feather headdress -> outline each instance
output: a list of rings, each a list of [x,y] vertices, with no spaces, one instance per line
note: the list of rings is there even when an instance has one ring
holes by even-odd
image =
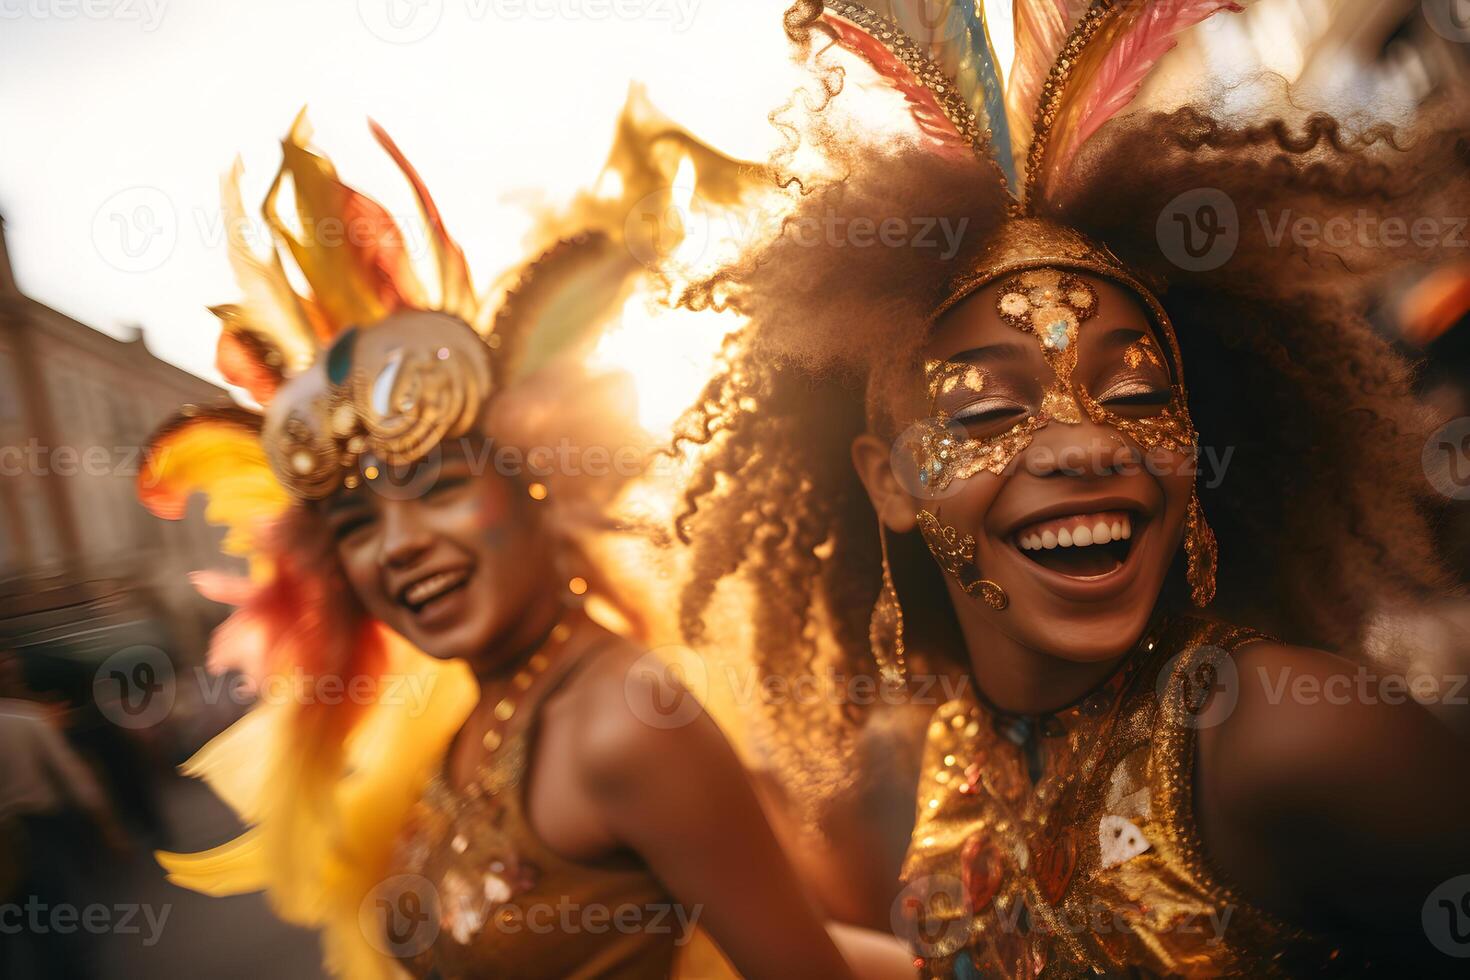
[[[711,150],[661,117],[635,88],[627,103],[601,184],[618,191],[585,196],[567,213],[544,216],[535,258],[508,274],[489,300],[476,293],[465,257],[419,175],[380,126],[371,131],[411,185],[423,226],[409,235],[379,203],[341,182],[330,160],[313,150],[304,113],[292,126],[262,213],[274,245],[264,257],[250,248],[238,162],[223,181],[232,262],[244,300],[214,309],[222,324],[217,363],[222,374],[264,407],[186,407],[154,434],[137,484],[141,502],[163,519],[180,519],[194,494],[206,497],[206,519],[227,528],[224,551],[249,561],[248,580],[213,572],[195,576],[202,594],[240,607],[212,638],[210,667],[237,670],[258,687],[293,671],[381,691],[390,676],[405,698],[266,699],[187,763],[184,772],[207,780],[250,828],[240,837],[203,853],[158,855],[172,882],[217,896],[264,889],[284,919],[322,930],[327,967],[332,974],[361,978],[397,976],[397,968],[359,922],[359,910],[383,878],[401,819],[478,697],[466,665],[433,660],[349,605],[348,591],[292,532],[313,517],[302,502],[363,476],[367,453],[412,453],[475,422],[493,392],[497,438],[509,442],[576,436],[630,438],[632,408],[587,400],[624,390],[610,374],[569,386],[564,375],[615,320],[644,270],[625,238],[625,215],[657,186],[669,187],[685,157],[697,157],[697,191],[710,200],[734,201],[756,186],[755,169]],[[590,479],[572,492],[556,492],[558,515],[579,514],[607,494]],[[412,372],[418,352],[429,365],[460,365],[458,378]],[[295,198],[290,221],[280,208],[288,186]],[[301,291],[286,272],[290,262],[307,288]],[[358,393],[352,378],[363,373],[372,383]],[[424,428],[426,418],[453,421]]]
[[[1003,84],[981,0],[945,0],[937,6],[928,0],[825,0],[821,20],[837,44],[863,59],[908,101],[918,129],[944,153],[967,145],[1001,172],[1021,214],[1032,214],[1047,192],[1046,176],[1065,168],[1084,142],[1128,106],[1157,62],[1177,45],[1180,35],[1216,13],[1244,9],[1236,0],[1098,0],[1089,7],[1084,0],[1016,0],[1014,31],[1016,50],[1008,85]]]

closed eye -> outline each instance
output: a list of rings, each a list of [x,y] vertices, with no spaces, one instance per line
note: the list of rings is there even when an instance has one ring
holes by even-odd
[[[373,522],[374,517],[369,511],[346,517],[332,523],[332,534],[336,540],[341,541],[366,528]]]
[[[460,488],[468,484],[469,480],[468,476],[440,476],[429,489],[427,493],[431,495]]]
[[[967,425],[983,425],[1000,421],[1013,416],[1025,413],[1027,409],[1013,401],[1000,399],[986,399],[966,406],[956,411],[952,417],[954,421]]]
[[[1103,392],[1098,401],[1106,405],[1121,406],[1160,407],[1168,404],[1172,397],[1172,391],[1155,383],[1134,378],[1117,381]]]

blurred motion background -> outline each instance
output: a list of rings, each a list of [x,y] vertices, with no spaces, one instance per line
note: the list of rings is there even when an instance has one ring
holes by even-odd
[[[278,923],[258,895],[215,901],[167,885],[149,855],[156,848],[199,850],[238,831],[223,803],[174,768],[249,707],[247,700],[199,678],[209,634],[228,612],[194,593],[189,572],[229,566],[201,512],[173,524],[151,518],[136,502],[134,484],[146,436],[181,405],[244,396],[225,390],[212,364],[217,328],[206,306],[234,299],[216,184],[237,153],[246,162],[245,200],[259,200],[278,161],[274,143],[304,103],[345,178],[406,215],[413,203],[370,142],[364,116],[380,120],[421,170],[483,283],[516,261],[534,214],[594,179],[629,81],[644,81],[659,108],[732,156],[763,160],[777,142],[765,116],[796,83],[779,22],[787,0],[642,0],[639,17],[593,16],[567,0],[515,5],[542,13],[508,17],[493,0],[378,0],[306,5],[276,0],[235,7],[179,0],[0,0],[0,905],[37,893],[53,904],[106,905],[108,926],[25,937],[0,926],[0,976],[154,977],[321,976],[316,938]],[[1411,108],[1470,67],[1470,5],[1462,0],[1261,0],[1232,27],[1241,63],[1265,65],[1294,81],[1299,96],[1331,106]],[[1445,416],[1465,423],[1445,449],[1458,487],[1443,542],[1465,580],[1470,569],[1470,247],[1464,261],[1388,284],[1372,313],[1381,329],[1424,361],[1422,396]],[[134,684],[163,684],[157,663],[173,675],[171,707],[158,718],[136,718],[114,695],[113,671]],[[1467,649],[1470,625],[1456,608],[1443,626]],[[986,0],[994,24],[1009,21],[1007,0]],[[697,384],[702,361],[673,363]],[[1004,62],[1010,43],[1002,28],[995,39]]]

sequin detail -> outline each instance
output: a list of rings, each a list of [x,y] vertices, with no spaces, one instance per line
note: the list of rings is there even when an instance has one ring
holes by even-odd
[[[1193,817],[1191,782],[1195,727],[1176,723],[1178,702],[1190,694],[1191,658],[1180,653],[1207,648],[1228,651],[1261,635],[1183,616],[1152,631],[1102,688],[1056,715],[1021,720],[987,708],[971,691],[939,708],[929,726],[916,822],[903,876],[908,889],[923,881],[959,880],[960,905],[930,902],[926,934],[943,939],[939,945],[914,944],[924,976],[1297,976],[1334,962],[1333,944],[1280,921],[1242,899],[1206,862]],[[1027,744],[1040,756],[1036,781],[1028,777]]]

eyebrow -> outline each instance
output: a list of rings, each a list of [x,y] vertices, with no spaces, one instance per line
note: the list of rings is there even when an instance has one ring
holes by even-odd
[[[1103,346],[1111,348],[1126,347],[1139,339],[1149,335],[1146,330],[1134,327],[1119,327],[1111,330],[1101,338],[1100,342]]]
[[[327,515],[353,511],[370,509],[370,504],[359,495],[350,493],[344,494],[339,494],[325,500],[324,510]]]
[[[1029,351],[1027,345],[1011,342],[1007,342],[968,349],[946,357],[943,361],[949,363],[972,363],[1011,362],[1029,360]]]

